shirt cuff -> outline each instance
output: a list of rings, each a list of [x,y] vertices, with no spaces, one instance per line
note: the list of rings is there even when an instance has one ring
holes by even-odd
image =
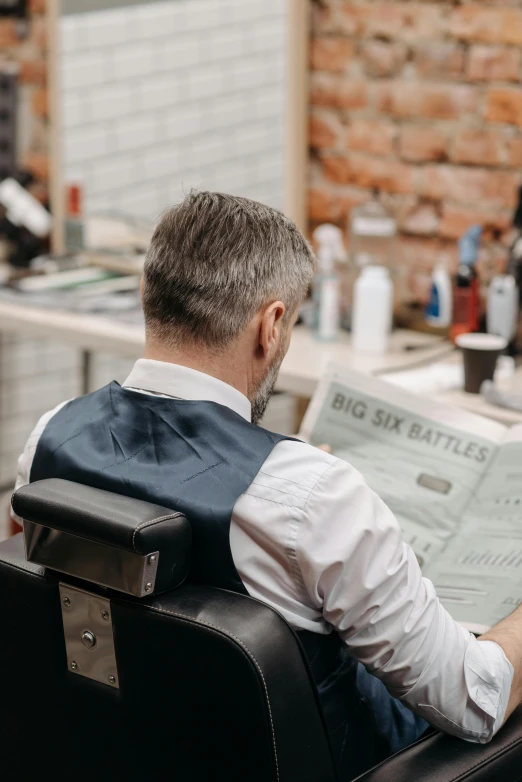
[[[437,677],[433,678],[433,671],[424,672],[428,677],[424,684],[421,678],[413,688],[402,698],[419,714],[438,729],[474,743],[487,744],[504,723],[513,677],[513,669],[503,650],[497,643],[490,641],[481,641],[463,631],[468,636],[462,659],[462,667],[459,674],[458,667],[452,670],[451,663],[446,677],[443,670],[437,671]]]
[[[488,741],[498,732],[504,721],[510,695],[514,672],[513,667],[507,658],[503,649],[496,642],[489,640],[479,640],[469,644],[466,651],[465,670],[466,683],[470,697],[478,707],[490,717],[488,735],[484,737],[484,741]]]

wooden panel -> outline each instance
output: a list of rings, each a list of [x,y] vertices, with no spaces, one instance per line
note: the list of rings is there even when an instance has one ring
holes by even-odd
[[[65,204],[62,171],[62,158],[61,93],[61,86],[59,76],[59,58],[60,54],[59,27],[59,22],[61,11],[61,0],[47,0],[47,19],[48,35],[47,62],[49,101],[49,138],[50,150],[49,184],[51,207],[53,218],[53,226],[51,236],[51,250],[58,254],[64,252],[65,247],[64,236],[64,208]]]
[[[311,5],[308,0],[287,0],[287,107],[286,130],[286,180],[285,209],[286,213],[302,231],[306,233],[307,223],[307,180],[308,158],[308,69],[310,22]]]

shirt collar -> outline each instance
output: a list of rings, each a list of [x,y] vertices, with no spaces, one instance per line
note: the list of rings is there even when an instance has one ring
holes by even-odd
[[[176,364],[148,359],[138,359],[124,383],[124,387],[128,387],[183,399],[212,401],[230,408],[248,421],[251,421],[251,406],[249,400],[239,391],[230,385],[214,377],[193,369]]]

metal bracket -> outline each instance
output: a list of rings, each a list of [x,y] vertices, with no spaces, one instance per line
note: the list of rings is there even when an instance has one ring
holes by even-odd
[[[69,671],[118,689],[119,683],[114,644],[111,605],[110,600],[61,582],[59,587],[68,667]]]
[[[24,519],[24,534],[26,557],[29,561],[74,577],[139,597],[152,595],[154,591],[159,558],[159,551],[143,555],[104,544],[32,522]]]

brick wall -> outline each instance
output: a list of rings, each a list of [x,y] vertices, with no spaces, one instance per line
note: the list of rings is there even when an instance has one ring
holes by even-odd
[[[31,172],[35,178],[35,183],[30,189],[41,201],[46,201],[48,196],[48,134],[47,111],[46,70],[46,46],[47,32],[45,10],[45,0],[28,0],[28,23],[26,35],[20,35],[16,21],[10,18],[0,18],[0,69],[3,62],[15,62],[18,66],[19,89],[18,96],[17,147],[17,157],[20,167]]]
[[[368,198],[372,188],[379,188],[383,199],[395,213],[400,227],[399,258],[409,270],[402,292],[404,299],[416,298],[424,294],[428,270],[446,251],[456,258],[456,239],[474,222],[486,226],[480,266],[485,278],[505,262],[509,230],[518,187],[522,180],[522,3],[493,0],[420,2],[312,0],[310,174],[309,213],[311,227],[327,219],[345,227],[350,208]]]
[[[155,216],[170,202],[178,200],[192,187],[218,189],[248,196],[282,208],[284,185],[283,134],[284,126],[284,68],[285,4],[282,0],[165,0],[65,16],[61,19],[63,103],[64,179],[84,183],[87,211],[117,209],[141,216]]]

